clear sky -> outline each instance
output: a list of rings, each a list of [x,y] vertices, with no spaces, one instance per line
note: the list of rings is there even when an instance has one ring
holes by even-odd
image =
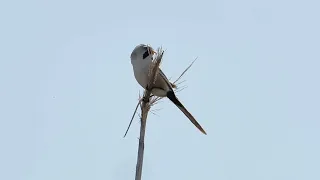
[[[188,88],[177,94],[179,98],[207,131],[207,136],[200,133],[178,109],[166,99],[154,107],[157,115],[150,114],[147,125],[143,179],[161,180],[166,179],[194,180],[198,179],[231,180],[320,180],[320,99],[319,92],[320,44],[319,1],[272,0],[256,1],[252,0],[192,1],[152,1],[64,0],[46,1],[34,0],[24,1],[20,0],[8,1],[2,0],[0,4],[0,146],[0,180],[123,180],[134,179],[139,131],[139,120],[135,119],[127,137],[122,138],[137,102],[138,95],[142,90],[134,78],[129,54],[137,44],[146,43],[156,48],[162,45],[166,50],[161,68],[173,80],[198,56],[197,61],[183,78]]]

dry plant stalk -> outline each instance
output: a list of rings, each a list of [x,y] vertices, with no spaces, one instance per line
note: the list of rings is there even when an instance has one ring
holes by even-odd
[[[160,48],[159,47],[157,55],[153,63],[152,62],[152,67],[150,67],[151,72],[150,70],[149,77],[150,77],[148,85],[145,91],[144,90],[144,95],[141,102],[141,121],[140,134],[139,141],[138,154],[136,168],[136,173],[135,180],[141,180],[142,174],[143,157],[144,153],[144,140],[145,136],[146,124],[148,113],[152,104],[152,102],[150,102],[150,97],[152,88],[159,70],[159,66],[161,62],[163,55],[164,51]]]
[[[185,82],[185,80],[178,82],[186,72],[190,69],[193,64],[197,59],[197,58],[192,61],[192,62],[181,74],[176,80],[172,83],[171,84],[174,89],[175,92],[179,92],[185,89],[187,86],[178,87],[178,85],[179,85]],[[126,136],[129,130],[136,113],[139,106],[141,107],[141,103],[142,99],[139,92],[139,100],[137,104],[135,109],[128,126],[126,131],[123,137],[127,137]],[[157,104],[163,97],[159,97],[153,96],[151,94],[150,98],[151,98],[150,102],[150,106]]]

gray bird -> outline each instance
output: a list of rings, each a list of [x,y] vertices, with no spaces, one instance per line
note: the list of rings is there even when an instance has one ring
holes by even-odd
[[[139,44],[141,45],[136,46],[132,52],[131,55],[131,62],[133,67],[134,75],[138,83],[139,83],[145,90],[147,86],[149,81],[149,68],[151,64],[153,61],[153,55],[156,53],[153,48],[149,46],[144,44]],[[175,94],[173,89],[174,85],[171,83],[169,81],[165,75],[159,67],[159,74],[155,77],[157,77],[151,91],[152,94],[159,97],[166,97],[172,101],[189,119],[202,133],[206,134],[206,132],[205,131],[192,115],[192,114],[188,112],[188,111],[178,99]]]

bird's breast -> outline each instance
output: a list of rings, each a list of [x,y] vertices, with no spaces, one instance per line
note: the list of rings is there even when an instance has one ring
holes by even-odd
[[[138,83],[144,88],[146,88],[148,83],[148,68],[133,68],[134,70],[134,75]]]

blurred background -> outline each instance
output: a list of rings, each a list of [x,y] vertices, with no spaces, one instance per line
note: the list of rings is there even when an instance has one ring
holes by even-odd
[[[319,2],[310,0],[302,1],[275,0],[263,1],[244,0],[206,1],[103,1],[99,0],[85,1],[66,0],[46,1],[32,0],[28,1],[17,0],[0,2],[0,144],[0,180],[43,180],[84,179],[101,180],[110,179],[125,180],[134,178],[139,134],[139,121],[136,117],[127,137],[122,138],[126,129],[142,89],[135,80],[130,60],[130,54],[135,46],[142,43],[149,44],[155,48],[162,46],[166,50],[161,68],[174,81],[186,67],[197,57],[199,58],[182,79],[187,88],[177,94],[179,98],[207,131],[207,136],[201,134],[177,108],[166,99],[154,107],[157,115],[150,114],[147,125],[143,179],[159,180],[163,179],[276,180],[320,180],[320,159],[319,70],[320,50]]]

